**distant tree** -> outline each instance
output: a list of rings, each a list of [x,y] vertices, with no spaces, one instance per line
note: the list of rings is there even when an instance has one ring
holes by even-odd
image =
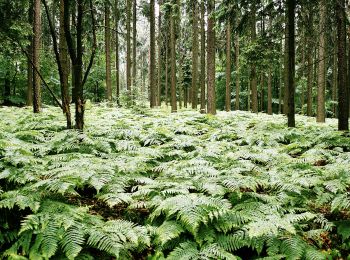
[[[197,109],[198,103],[198,19],[198,5],[197,0],[193,0],[191,4],[192,4],[192,53],[192,88],[191,86],[192,94],[192,109]]]
[[[205,0],[201,0],[200,7],[201,11],[200,20],[200,27],[201,41],[200,62],[200,84],[201,92],[200,111],[201,113],[205,113],[206,107],[206,90],[205,92],[206,82],[206,42],[205,21]]]
[[[171,109],[172,113],[177,112],[177,108],[176,87],[177,82],[176,75],[176,36],[175,21],[178,7],[176,3],[173,3],[171,8],[172,8],[171,12],[170,21],[170,43],[171,63]]]
[[[149,78],[150,98],[150,104],[151,108],[155,107],[156,105],[156,93],[155,74],[155,65],[156,67],[155,60],[155,54],[156,56],[155,49],[155,0],[150,0],[150,55],[149,74]]]
[[[108,2],[106,2],[105,5],[105,13],[104,11],[105,17],[105,50],[106,70],[106,97],[108,101],[112,101],[112,92],[111,71],[111,48],[110,19],[110,6]]]

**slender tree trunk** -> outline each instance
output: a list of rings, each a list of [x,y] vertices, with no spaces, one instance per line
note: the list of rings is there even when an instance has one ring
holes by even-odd
[[[161,10],[159,10],[158,23],[158,70],[157,95],[157,106],[161,106],[161,96],[162,70],[162,57],[161,53],[162,47],[162,34],[161,30],[162,24],[162,19]],[[161,9],[163,1],[164,0],[159,0],[159,9]]]
[[[334,104],[333,103],[332,109],[334,117],[338,116],[337,115],[337,108],[336,104],[337,100],[337,83],[338,79],[337,78],[337,53],[338,49],[337,38],[337,32],[335,29],[334,34],[334,44],[333,63],[333,74],[332,93],[332,100]]]
[[[288,77],[288,127],[295,127],[295,84],[294,80],[295,76],[295,14],[296,0],[287,0],[288,33],[286,38],[288,43]]]
[[[126,10],[126,46],[126,56],[127,54],[126,63],[126,70],[127,88],[128,94],[131,98],[132,92],[131,94],[132,89],[131,88],[132,84],[131,73],[131,14],[132,0],[126,0],[126,5],[127,3]],[[151,17],[152,15],[152,10],[151,12]],[[154,4],[154,0],[152,0],[153,2]],[[154,13],[153,11],[153,15],[154,17]],[[151,23],[152,25],[152,20]]]
[[[61,65],[62,74],[61,83],[61,96],[62,100],[63,112],[66,116],[67,128],[70,129],[72,128],[72,123],[70,107],[69,81],[69,63],[68,50],[64,29],[64,0],[60,0],[60,14],[59,37],[59,57]]]
[[[169,54],[169,50],[168,46],[169,44],[168,37],[166,37],[166,41],[165,46],[166,44],[165,51],[165,98],[166,106],[168,106],[169,102],[169,75],[169,57],[168,59]]]
[[[325,93],[326,77],[325,72],[326,74],[325,68],[326,70],[326,63],[325,56],[326,58],[325,50],[326,44],[325,46],[326,38],[325,34],[326,26],[326,4],[325,0],[321,0],[319,5],[320,9],[320,30],[319,28],[320,34],[319,53],[318,82],[317,105],[317,122],[324,123],[326,115],[325,114]]]
[[[118,4],[119,0],[115,0],[115,47],[116,59],[115,63],[116,69],[115,75],[116,79],[116,93],[117,105],[120,106],[120,75],[119,56],[119,21],[120,19],[119,6]]]
[[[272,104],[272,75],[271,68],[269,68],[268,75],[268,107],[267,111],[269,115],[272,115],[273,111]]]
[[[133,34],[133,47],[132,56],[133,54],[132,63],[132,85],[135,89],[136,85],[137,69],[137,1],[135,0],[133,0],[133,28],[132,26]]]
[[[156,92],[155,71],[155,22],[155,0],[151,0],[150,3],[151,3],[150,8],[151,6],[150,26],[150,71],[149,75],[150,93],[150,104],[151,108],[152,108],[156,106]]]
[[[257,79],[256,66],[255,61],[252,61],[251,67],[251,71],[250,75],[251,83],[250,82],[252,93],[252,109],[254,113],[258,113],[258,96],[257,83]],[[251,23],[251,38],[252,42],[255,42],[256,40],[256,3],[257,2],[253,1],[252,6],[252,10],[251,14],[252,18]]]
[[[240,60],[239,62],[240,56],[240,40],[238,32],[237,32],[235,36],[235,60],[236,78],[236,83],[235,81],[236,89],[236,95],[235,110],[239,110],[240,108]],[[236,18],[236,26],[238,26],[238,18]]]
[[[349,119],[348,98],[347,76],[346,45],[346,21],[345,4],[345,0],[339,0],[335,1],[336,7],[335,6],[336,14],[337,31],[338,39],[338,131],[349,131],[349,122],[348,117]]]
[[[225,98],[226,96],[225,103],[225,108],[227,112],[231,111],[231,29],[232,31],[231,25],[230,18],[228,18],[226,28],[226,93]]]
[[[33,64],[36,68],[40,69],[40,65],[41,33],[41,9],[40,0],[34,0],[34,6],[33,11],[34,11],[33,34]],[[41,110],[41,82],[39,74],[35,71],[34,70],[33,77],[33,107],[34,113],[39,113]]]
[[[178,111],[177,110],[176,90],[176,43],[175,26],[175,22],[174,11],[173,9],[172,14],[170,20],[170,26],[171,42],[170,46],[171,56],[171,110],[173,113]]]
[[[192,39],[192,90],[192,109],[197,109],[198,101],[198,6],[197,1],[192,1],[192,34],[193,32]]]
[[[27,106],[33,106],[33,67],[31,63],[33,59],[33,38],[31,34],[28,38],[29,42],[28,46],[27,47],[27,51],[29,58],[30,59],[27,59],[27,98],[26,102]],[[33,12],[34,14],[33,7],[33,0],[31,0],[30,3],[29,11],[28,16],[28,21],[31,26],[33,26]]]
[[[200,26],[201,28],[201,44],[200,65],[201,67],[200,72],[200,78],[201,98],[201,102],[200,100],[201,106],[200,111],[201,113],[205,113],[206,109],[206,102],[205,98],[206,94],[205,92],[206,86],[205,87],[206,77],[206,47],[205,49],[206,45],[205,24],[205,5],[204,1],[206,0],[201,0],[200,8],[201,8]]]
[[[312,28],[313,20],[313,15],[311,11],[308,18],[307,43],[307,58],[306,56],[307,64],[307,116],[312,116],[313,114],[313,49],[312,36],[313,32]]]
[[[262,73],[261,78],[261,104],[260,102],[261,107],[260,108],[263,113],[264,111],[264,94],[265,96],[264,89],[265,81],[265,77],[264,73]]]
[[[207,113],[215,115],[216,113],[216,102],[215,79],[215,32],[214,28],[215,24],[215,19],[213,13],[215,9],[215,0],[208,0],[207,3],[208,18],[207,33],[207,64],[208,82],[207,89],[208,109]]]
[[[288,61],[289,55],[289,47],[288,43],[289,31],[289,26],[288,22],[289,22],[287,15],[286,14],[285,21],[285,32],[284,51],[284,82],[283,101],[283,114],[288,115],[289,108],[288,110],[289,91],[288,86],[289,86],[288,81],[289,59]]]
[[[111,72],[111,51],[110,22],[110,8],[109,4],[105,3],[105,46],[106,66],[106,97],[108,101],[112,101],[112,91]]]

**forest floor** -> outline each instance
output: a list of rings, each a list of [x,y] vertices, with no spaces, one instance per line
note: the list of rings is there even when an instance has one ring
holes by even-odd
[[[339,259],[348,255],[350,251],[350,139],[348,135],[336,131],[336,120],[329,119],[326,124],[316,124],[313,119],[297,115],[297,128],[291,129],[286,128],[286,118],[281,115],[269,116],[238,111],[229,113],[221,112],[216,116],[202,115],[197,112],[187,111],[171,114],[164,110],[141,110],[119,109],[101,105],[86,111],[86,125],[84,133],[65,129],[64,117],[58,109],[46,108],[40,115],[33,115],[30,108],[0,108],[0,215],[8,216],[0,219],[0,251],[6,256],[35,256],[71,258],[80,256],[100,258],[112,256],[122,259],[144,259],[147,255],[153,259],[238,259],[247,259],[267,257],[271,259]]]

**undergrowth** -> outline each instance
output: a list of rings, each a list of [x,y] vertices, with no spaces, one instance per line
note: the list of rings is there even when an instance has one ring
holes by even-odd
[[[161,110],[133,111],[102,106],[95,106],[87,113],[85,133],[64,129],[65,124],[57,108],[47,108],[41,115],[34,115],[26,108],[1,108],[0,137],[0,256],[5,259],[236,259],[346,259],[350,251],[350,139],[348,135],[335,131],[335,122],[330,120],[326,125],[312,123],[313,119],[299,116],[297,129],[286,129],[284,116],[256,115],[244,112],[221,113],[215,117],[187,111],[173,115]]]

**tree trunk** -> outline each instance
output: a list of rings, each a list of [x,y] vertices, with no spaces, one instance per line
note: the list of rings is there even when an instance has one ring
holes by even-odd
[[[63,112],[66,116],[67,128],[70,129],[72,128],[71,116],[70,105],[69,82],[69,67],[68,50],[64,29],[64,0],[60,0],[60,14],[59,37],[59,57],[61,65],[62,74],[61,79],[61,96],[62,100]]]
[[[326,28],[326,4],[325,0],[321,0],[320,3],[320,27],[319,29],[320,35],[319,50],[318,81],[317,106],[317,122],[324,123],[326,115],[325,114],[325,93],[326,77],[325,73],[326,73],[325,69],[326,65],[326,57],[325,50],[326,44],[325,46],[326,40],[325,32]]]
[[[288,85],[289,87],[288,80],[289,61],[288,59],[289,55],[289,51],[288,47],[289,47],[288,43],[289,27],[288,21],[289,22],[287,15],[286,14],[285,21],[285,33],[284,50],[284,91],[282,92],[283,94],[283,114],[288,115],[288,110],[289,92]]]
[[[198,101],[198,6],[197,1],[193,1],[192,4],[192,34],[193,32],[192,39],[192,85],[191,83],[192,89],[192,109],[197,109]]]
[[[260,105],[260,109],[263,113],[264,111],[264,94],[265,96],[264,89],[265,81],[265,77],[264,73],[262,73],[261,78],[261,93],[260,97],[261,95],[260,102],[261,102]]]
[[[173,113],[178,111],[177,110],[176,89],[176,44],[175,25],[175,18],[174,16],[175,14],[173,9],[170,19],[170,26],[171,42],[170,46],[171,56],[171,110]],[[174,9],[174,4],[172,8]]]
[[[230,19],[229,17],[227,21],[226,32],[226,93],[225,98],[226,96],[225,103],[225,108],[227,112],[231,111],[231,29],[232,31]]]
[[[251,88],[252,94],[251,92],[252,98],[251,97],[252,104],[252,110],[254,113],[258,113],[258,96],[257,83],[257,79],[256,66],[255,61],[252,61],[251,68],[251,72],[250,76],[251,82]],[[252,6],[252,10],[251,14],[252,18],[251,25],[251,39],[253,43],[256,41],[256,5],[255,1],[253,1]]]
[[[161,53],[162,47],[162,32],[161,34],[162,19],[161,10],[159,10],[158,23],[158,73],[157,92],[157,106],[161,106],[161,94],[162,68],[162,57]],[[161,9],[163,1],[161,0],[159,0],[159,9]]]
[[[288,79],[288,127],[295,127],[295,84],[294,80],[295,74],[295,14],[296,0],[287,0],[288,33],[286,38],[288,43],[288,67],[287,71]]]
[[[40,0],[34,0],[34,5],[33,12],[34,10],[33,35],[33,66],[35,66],[38,70],[40,67],[40,55],[41,43],[40,45],[41,39],[41,9]],[[34,70],[33,77],[33,107],[34,113],[39,113],[41,110],[41,82],[39,74],[35,71]]]
[[[338,0],[335,7],[336,13],[337,32],[338,38],[338,131],[349,131],[349,124],[348,117],[349,119],[348,99],[347,76],[346,45],[346,21],[345,4],[345,0]]]
[[[201,65],[200,74],[200,78],[201,98],[201,102],[200,100],[201,106],[200,111],[201,113],[205,113],[206,109],[206,102],[205,98],[206,94],[205,92],[206,72],[206,61],[205,63],[206,57],[206,48],[205,50],[206,45],[205,24],[205,7],[204,0],[202,0],[200,5],[201,11],[200,23],[201,37],[201,42],[200,67]]]
[[[240,41],[239,34],[240,33],[236,32],[235,39],[235,60],[236,78],[235,82],[236,88],[236,95],[235,110],[239,110],[240,108],[240,60],[239,62],[240,56]],[[236,18],[236,26],[238,26],[238,18]]]
[[[207,113],[214,115],[216,114],[216,103],[215,80],[215,29],[214,31],[215,23],[215,19],[213,13],[215,9],[215,0],[208,0],[207,3],[208,18],[207,31],[207,63],[208,83],[207,88],[208,88],[207,92],[208,108]]]
[[[106,76],[106,96],[107,100],[111,102],[112,100],[112,91],[111,72],[111,51],[110,22],[110,7],[108,3],[105,3],[105,48]]]
[[[150,3],[151,12],[150,19],[150,70],[149,76],[150,92],[150,104],[151,108],[155,107],[156,105],[156,94],[155,73],[155,0],[151,0]]]
[[[268,75],[268,107],[267,111],[269,115],[272,115],[273,111],[272,104],[272,75],[271,68],[269,68]]]
[[[135,0],[133,0],[133,29],[132,27],[133,33],[133,49],[132,54],[133,52],[132,65],[132,86],[134,87],[136,86],[137,68],[137,1]]]
[[[115,75],[116,79],[116,93],[117,105],[120,106],[120,75],[119,56],[119,23],[120,17],[118,1],[120,0],[115,0],[115,45],[116,59],[115,63],[116,69]]]
[[[312,116],[313,114],[313,42],[312,44],[313,32],[312,28],[313,20],[313,15],[311,11],[308,18],[308,27],[307,34],[308,32],[307,39],[307,58],[306,56],[307,64],[307,116]]]
[[[337,38],[337,33],[335,29],[334,34],[334,44],[333,63],[333,74],[332,93],[332,100],[334,104],[332,106],[333,116],[336,117],[337,115],[337,108],[336,104],[337,100],[337,53],[338,49]]]
[[[128,94],[131,99],[131,88],[132,84],[131,75],[131,23],[131,8],[132,4],[131,1],[133,0],[125,0],[127,1],[126,14],[126,46],[127,49],[126,52],[127,57],[126,62],[126,70],[127,88]],[[152,0],[153,2],[154,4],[154,0]],[[154,17],[154,13],[153,11],[153,15]]]
[[[33,59],[33,38],[31,34],[28,38],[29,43],[27,47],[27,51],[29,58],[30,59],[27,59],[27,97],[26,102],[27,106],[33,106],[33,67],[31,63]],[[28,21],[31,26],[33,26],[33,12],[34,14],[33,7],[33,0],[31,0],[30,3],[29,11],[28,16]]]

